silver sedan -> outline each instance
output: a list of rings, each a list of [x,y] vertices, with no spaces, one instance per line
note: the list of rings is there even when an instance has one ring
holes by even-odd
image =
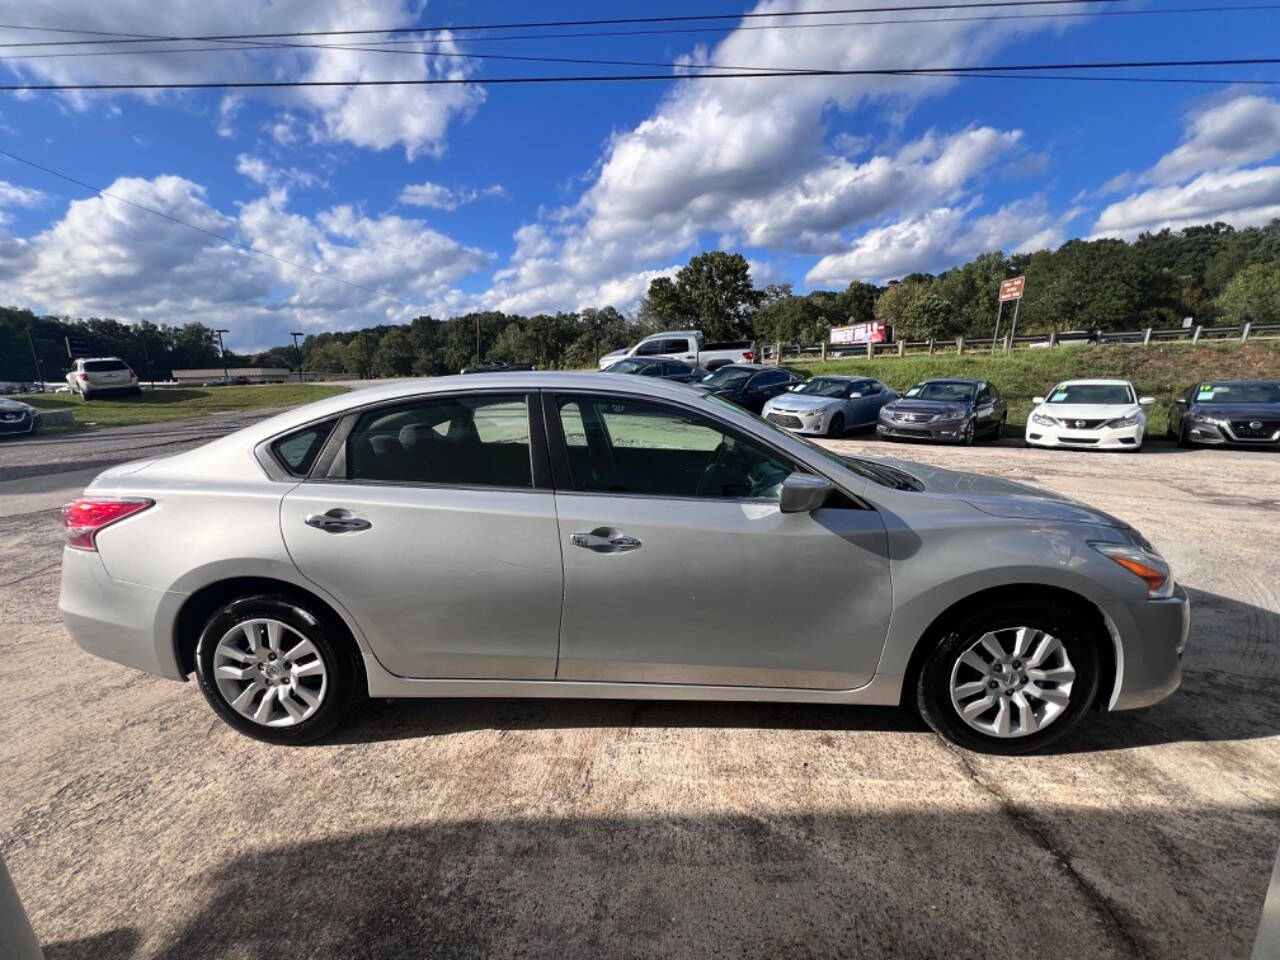
[[[879,380],[850,376],[824,375],[812,378],[791,388],[785,393],[768,401],[761,412],[764,418],[793,432],[838,437],[853,429],[875,427],[880,409],[897,398],[897,394]]]
[[[591,697],[907,705],[943,736],[972,750],[1029,752],[1067,733],[1090,709],[1121,710],[1153,704],[1176,689],[1188,621],[1188,601],[1156,549],[1126,523],[1083,505],[1016,484],[880,459],[838,456],[692,388],[640,378],[523,372],[397,382],[304,406],[185,453],[109,469],[67,508],[60,610],[75,641],[93,654],[177,681],[193,675],[213,711],[240,732],[275,743],[301,743],[328,735],[361,697]]]

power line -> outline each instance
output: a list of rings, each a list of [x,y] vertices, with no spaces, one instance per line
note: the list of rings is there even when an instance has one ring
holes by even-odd
[[[1021,74],[1054,70],[1093,70],[1280,65],[1280,57],[1056,63],[1000,65],[837,69],[832,68],[745,71],[690,64],[687,69],[705,72],[645,74],[594,74],[529,76],[406,78],[341,80],[137,82],[90,83],[0,84],[0,91],[23,92],[210,89],[366,87],[476,85],[509,85],[563,83],[729,79],[788,77],[795,78],[874,76],[959,76],[1000,73]]]
[[[426,309],[423,305],[415,304],[365,285],[343,279],[313,268],[258,249],[250,245],[175,217],[163,211],[111,193],[103,189],[0,148],[0,155],[91,191],[101,197],[115,201],[162,218],[170,222],[220,241],[252,255],[265,258],[280,264],[310,273],[318,277],[335,282],[414,309]]]
[[[697,22],[827,16],[851,14],[1060,5],[1085,3],[1093,0],[983,0],[970,3],[933,3],[906,5],[849,7],[807,11],[743,12],[712,14],[498,23],[350,29],[340,30],[203,35],[162,38],[166,40],[198,41],[290,38],[325,36],[388,35],[408,33],[479,31],[495,29],[536,29],[562,27]],[[86,40],[15,42],[3,43],[0,47],[90,45],[126,42],[145,43],[156,42],[156,38],[134,33],[129,40],[96,39]],[[0,28],[55,33],[74,33],[85,36],[102,36],[107,32],[101,31],[0,24]],[[1130,0],[1099,0],[1108,3],[1130,2]]]
[[[0,55],[0,61],[201,53],[234,52],[287,49],[348,51],[423,56],[437,53],[425,48],[445,44],[514,40],[651,36],[681,33],[724,32],[723,26],[623,31],[602,31],[474,37],[391,39],[350,44],[293,43],[244,40],[219,40],[215,46],[149,49],[142,55],[136,49],[83,51]],[[886,19],[766,25],[743,25],[733,29],[745,31],[766,31],[861,26],[914,26],[944,23],[1176,15],[1280,10],[1280,3],[1232,5],[1045,13]],[[652,66],[676,66],[671,64],[640,61],[599,60],[540,57],[524,57],[487,53],[449,51],[438,56],[468,59],[495,59]],[[113,34],[121,43],[144,39],[159,42],[186,42],[179,38],[121,33]]]

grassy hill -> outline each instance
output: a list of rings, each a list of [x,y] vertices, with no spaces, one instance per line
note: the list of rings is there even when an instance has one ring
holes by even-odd
[[[967,353],[961,356],[950,355],[867,358],[788,363],[786,367],[800,374],[836,373],[874,376],[900,392],[921,380],[938,377],[984,378],[993,382],[1010,403],[1010,423],[1023,424],[1032,407],[1031,398],[1048,392],[1059,381],[1078,378],[1122,378],[1131,380],[1140,394],[1154,396],[1157,402],[1148,412],[1148,435],[1162,435],[1165,431],[1167,410],[1175,395],[1200,379],[1280,379],[1280,340],[1245,343],[1126,345],[1057,348],[1052,350],[1020,350],[1009,354]]]
[[[139,396],[122,396],[84,401],[70,393],[22,396],[18,398],[44,411],[71,410],[77,425],[116,426],[194,418],[214,414],[277,407],[291,407],[344,392],[346,387],[303,383],[237,386],[147,389]]]

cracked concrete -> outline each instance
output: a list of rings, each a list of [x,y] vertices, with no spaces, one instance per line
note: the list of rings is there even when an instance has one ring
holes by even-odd
[[[193,685],[151,679],[72,648],[57,617],[58,504],[88,477],[66,472],[0,481],[0,687],[0,847],[49,958],[492,957],[877,957],[1246,958],[1280,837],[1280,525],[1275,493],[1277,457],[1245,452],[1150,450],[1131,457],[983,448],[892,447],[855,440],[840,445],[1010,476],[1062,490],[1134,521],[1170,558],[1196,604],[1183,688],[1171,700],[1142,712],[1096,717],[1049,754],[1016,759],[956,752],[900,710],[750,704],[503,701],[378,702],[328,744],[286,751],[242,738],[214,720]],[[71,445],[58,453],[61,464],[96,457]],[[0,446],[0,477],[12,454]]]

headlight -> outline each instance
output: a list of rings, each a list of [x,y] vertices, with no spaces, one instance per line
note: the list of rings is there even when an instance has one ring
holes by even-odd
[[[820,408],[804,411],[801,415],[821,420],[827,411],[824,409]]]
[[[1227,422],[1224,418],[1220,418],[1197,412],[1191,414],[1191,418],[1192,422],[1210,424],[1218,426],[1226,426]]]
[[[936,420],[951,420],[962,419],[967,415],[965,409],[950,409],[942,412],[935,417]]]
[[[1113,419],[1107,422],[1105,426],[1109,428],[1119,428],[1137,426],[1141,421],[1141,415],[1136,412],[1127,416]]]
[[[1058,425],[1057,419],[1037,412],[1031,415],[1031,421],[1036,424],[1053,427]]]
[[[893,420],[895,415],[894,411],[888,406],[880,408],[879,417],[888,420]]]
[[[1090,541],[1090,546],[1144,581],[1147,585],[1149,599],[1164,598],[1173,595],[1174,581],[1169,564],[1152,549],[1146,549],[1135,544],[1123,544]]]

